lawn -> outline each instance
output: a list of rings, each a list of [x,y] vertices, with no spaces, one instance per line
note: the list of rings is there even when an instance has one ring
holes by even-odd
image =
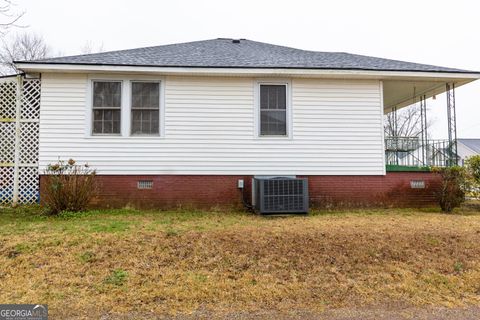
[[[176,314],[215,310],[215,314],[269,310],[280,312],[302,311],[319,312],[340,308],[359,308],[396,305],[407,306],[437,306],[456,307],[480,304],[480,211],[472,204],[448,216],[433,209],[398,209],[314,212],[308,216],[267,218],[239,212],[177,210],[173,211],[138,211],[129,209],[97,211],[51,217],[39,215],[40,208],[0,209],[0,303],[48,303],[52,318],[98,318],[105,315],[136,314]]]

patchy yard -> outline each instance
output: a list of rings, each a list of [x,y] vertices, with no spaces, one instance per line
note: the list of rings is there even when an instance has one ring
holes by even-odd
[[[174,212],[122,210],[92,211],[78,215],[68,214],[55,218],[36,215],[39,208],[0,209],[0,302],[5,303],[47,303],[53,318],[77,317],[82,318],[116,317],[123,314],[134,318],[141,315],[192,313],[199,315],[215,310],[215,314],[274,312],[279,314],[372,308],[421,307],[451,307],[480,306],[480,213],[477,207],[471,205],[449,216],[434,210],[410,210],[400,209],[342,212],[317,212],[307,217],[267,218],[241,213],[178,211]]]

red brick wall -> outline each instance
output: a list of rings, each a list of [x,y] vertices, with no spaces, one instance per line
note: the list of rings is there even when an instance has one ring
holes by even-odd
[[[237,186],[238,179],[245,179],[246,195],[251,195],[250,184],[251,176],[227,176],[209,175],[205,176],[191,175],[140,175],[136,176],[128,175],[100,175],[98,179],[98,194],[91,205],[97,207],[120,207],[129,206],[145,208],[165,208],[181,206],[188,207],[241,207],[241,194]],[[384,176],[309,176],[309,186],[310,202],[313,207],[364,207],[393,206],[428,206],[435,205],[434,192],[439,186],[438,177],[431,173],[425,172],[391,172]],[[141,190],[137,189],[137,180],[153,180],[153,189]],[[425,189],[411,189],[410,180],[425,180]],[[41,198],[44,191],[45,176],[41,176]]]
[[[436,206],[435,193],[440,185],[440,178],[431,172],[390,172],[383,176],[309,176],[309,187],[310,201],[313,206],[328,207],[380,207],[390,206],[399,207],[413,207]],[[425,182],[425,189],[412,189],[410,183],[413,180],[421,180]]]

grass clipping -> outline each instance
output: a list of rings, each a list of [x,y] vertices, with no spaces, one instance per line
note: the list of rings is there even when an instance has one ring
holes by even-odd
[[[98,317],[105,314],[144,312],[161,314],[190,313],[199,310],[213,310],[220,312],[271,310],[287,311],[292,309],[314,311],[344,307],[351,308],[369,306],[410,305],[461,306],[480,303],[480,215],[443,215],[435,213],[395,212],[390,210],[371,215],[353,214],[268,219],[240,214],[205,214],[198,216],[179,213],[140,213],[124,215],[99,214],[71,220],[51,219],[31,222],[3,221],[0,230],[10,230],[10,234],[0,237],[0,300],[4,303],[48,303],[51,313],[59,317],[72,316]],[[14,225],[22,225],[26,229],[18,233],[11,232]]]

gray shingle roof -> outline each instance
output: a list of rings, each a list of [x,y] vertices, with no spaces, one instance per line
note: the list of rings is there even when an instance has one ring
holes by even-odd
[[[46,59],[26,62],[28,63],[55,64],[117,65],[126,66],[184,67],[253,68],[285,68],[318,69],[371,70],[378,71],[410,71],[433,72],[447,72],[454,73],[470,71],[373,57],[339,52],[320,52],[303,50],[242,39],[238,44],[230,39],[220,38],[216,39],[125,50],[73,56]]]
[[[458,143],[461,143],[475,152],[479,154],[480,154],[480,139],[457,139]]]

